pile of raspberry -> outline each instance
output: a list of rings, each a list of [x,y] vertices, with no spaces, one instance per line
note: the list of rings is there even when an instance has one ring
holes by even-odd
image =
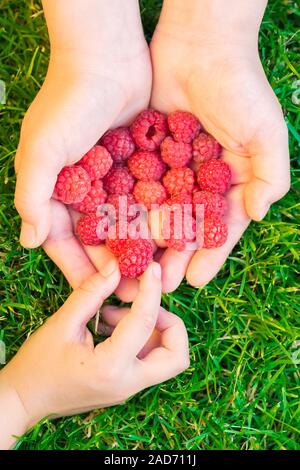
[[[227,203],[225,195],[231,185],[231,172],[229,166],[221,159],[222,147],[212,136],[205,132],[199,121],[193,114],[183,111],[175,111],[167,116],[153,109],[146,109],[140,113],[129,127],[121,127],[110,130],[74,165],[65,167],[59,172],[53,196],[83,214],[77,223],[76,234],[84,245],[97,245],[105,243],[108,249],[118,257],[120,270],[123,276],[131,278],[139,277],[146,269],[153,258],[155,245],[151,239],[131,235],[128,228],[137,215],[131,208],[135,204],[143,205],[146,211],[158,209],[164,214],[169,213],[168,224],[162,223],[161,233],[167,247],[180,251],[187,249],[188,243],[201,242],[201,247],[208,249],[222,246],[227,241],[228,229],[223,219],[227,210]],[[179,209],[184,216],[183,230],[178,230],[178,213]],[[116,209],[112,218],[107,211],[108,204]],[[102,212],[101,207],[107,208]]]

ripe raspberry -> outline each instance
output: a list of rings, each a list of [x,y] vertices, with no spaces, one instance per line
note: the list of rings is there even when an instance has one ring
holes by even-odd
[[[186,192],[181,192],[183,193],[179,193],[172,196],[168,199],[166,200],[166,204],[167,204],[173,208],[182,207],[180,208],[184,209],[184,207],[189,205],[192,204],[192,196],[191,194]]]
[[[85,197],[80,203],[74,204],[72,206],[74,209],[82,213],[89,214],[96,214],[98,207],[105,203],[107,197],[107,193],[103,188],[103,184],[101,180],[96,180],[92,182],[90,191],[88,193]]]
[[[192,158],[192,146],[189,144],[181,142],[176,142],[172,137],[168,137],[164,139],[161,145],[161,156],[164,162],[168,164],[172,168],[180,168],[186,166]]]
[[[169,128],[172,134],[175,141],[180,142],[187,143],[191,143],[195,137],[200,133],[201,125],[199,121],[194,115],[189,112],[181,111],[173,111],[168,117],[168,122]]]
[[[193,191],[194,183],[194,172],[189,168],[185,167],[185,168],[172,169],[167,172],[163,179],[163,184],[166,189],[170,195],[178,194],[184,192],[190,193]]]
[[[135,145],[132,137],[128,128],[122,127],[118,127],[120,128],[113,129],[106,132],[100,141],[103,146],[109,151],[115,163],[120,163],[126,160],[131,156],[135,149]]]
[[[221,145],[210,135],[203,132],[193,141],[193,158],[196,163],[202,163],[211,159],[216,159],[220,157],[222,149]]]
[[[207,191],[198,191],[193,194],[193,199],[194,213],[196,213],[196,205],[203,205],[204,212],[204,216],[208,218],[216,217],[220,218],[224,216],[227,210],[227,202],[224,196],[219,193],[214,193]]]
[[[166,170],[166,165],[162,160],[158,151],[154,151],[152,152],[143,150],[139,150],[130,157],[128,161],[128,165],[129,169],[133,175],[138,179],[143,181],[160,180],[162,176]]]
[[[169,216],[164,221],[162,229],[162,236],[165,240],[168,247],[175,249],[177,251],[184,251],[187,247],[187,243],[195,241],[196,235],[196,222],[193,217],[183,213],[179,213],[177,210],[173,211],[172,210],[169,212]]]
[[[86,245],[98,245],[104,242],[107,233],[108,227],[108,222],[107,217],[102,216],[90,215],[86,215],[81,217],[77,223],[76,231],[82,243]]]
[[[159,147],[161,143],[168,133],[168,129],[166,117],[161,113],[157,111],[150,109],[146,109],[140,113],[134,121],[131,126],[131,132],[134,140],[137,146],[142,149],[151,151],[155,150]]]
[[[134,185],[134,179],[127,168],[123,167],[117,167],[111,169],[104,179],[104,187],[109,194],[116,194],[118,195],[131,193]]]
[[[82,201],[85,197],[89,191],[91,187],[91,183],[90,178],[88,174],[85,169],[80,166],[75,165],[73,166],[68,166],[63,168],[58,175],[55,187],[54,192],[55,197],[61,201],[66,204],[78,203]]]
[[[107,174],[111,167],[113,163],[112,157],[105,147],[99,145],[95,145],[90,151],[86,153],[83,157],[78,163],[80,165],[86,170],[90,177],[91,181],[103,178]]]
[[[132,194],[123,195],[119,195],[113,194],[114,195],[109,195],[107,199],[107,204],[111,204],[115,209],[115,212],[116,220],[119,220],[121,218],[129,221],[133,220],[136,216],[133,212],[134,211],[130,210],[131,206],[136,204],[136,202]]]
[[[108,231],[108,235],[106,239],[106,245],[109,250],[116,256],[120,256],[125,250],[129,238],[128,233],[128,225],[129,224],[125,223],[121,225],[118,221],[115,225],[110,227]]]
[[[142,204],[149,210],[151,209],[151,205],[154,204],[160,205],[166,200],[167,196],[166,191],[164,187],[160,182],[154,181],[145,182],[143,181],[138,181],[135,185],[134,189],[133,194],[137,203]]]
[[[216,218],[206,218],[204,221],[204,228],[203,247],[208,249],[212,248],[216,248],[222,246],[226,242],[228,234],[228,228],[226,224],[219,218],[215,217]]]
[[[197,174],[197,179],[201,190],[216,192],[224,193],[230,188],[231,182],[231,171],[229,166],[225,162],[221,160],[217,160],[213,159],[205,162],[201,165]]]
[[[153,259],[153,251],[151,242],[149,240],[139,239],[137,240],[128,240],[126,245],[125,250],[119,257],[119,268],[121,273],[124,277],[131,278],[136,278],[143,274]]]

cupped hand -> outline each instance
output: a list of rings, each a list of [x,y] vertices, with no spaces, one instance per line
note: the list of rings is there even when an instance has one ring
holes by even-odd
[[[125,311],[106,306],[102,314],[103,320],[111,330],[108,338],[95,346],[91,332],[87,329],[86,325],[101,307],[105,299],[114,291],[120,280],[120,275],[116,261],[112,261],[99,273],[93,275],[72,293],[64,305],[38,330],[28,339],[17,354],[1,372],[0,383],[17,394],[27,417],[27,428],[45,416],[54,417],[86,412],[92,409],[119,404],[142,389],[169,379],[184,370],[189,365],[188,340],[184,323],[176,316],[160,308],[161,290],[161,274],[159,264],[153,262],[142,276],[137,297],[131,308]]]
[[[223,158],[230,166],[232,171],[232,187],[228,194],[229,210],[226,218],[229,228],[228,240],[222,247],[214,249],[201,249],[195,253],[189,251],[178,253],[171,249],[166,250],[160,261],[163,274],[163,290],[172,291],[178,286],[185,274],[188,282],[194,286],[203,286],[215,276],[249,224],[250,220],[261,220],[266,214],[271,204],[285,195],[290,186],[288,139],[287,130],[279,104],[265,76],[257,51],[252,48],[227,46],[215,43],[199,44],[197,37],[189,36],[187,40],[180,34],[176,35],[176,27],[165,30],[163,26],[159,25],[152,41],[151,47],[154,75],[152,98],[152,107],[168,113],[177,109],[190,111],[198,117],[205,129],[215,137],[224,147]]]
[[[21,242],[25,247],[35,247],[43,243],[45,250],[63,272],[72,286],[77,287],[90,275],[98,270],[112,257],[103,246],[87,249],[80,244],[74,235],[71,211],[65,206],[51,198],[58,173],[65,166],[76,162],[97,142],[107,129],[128,124],[138,112],[148,106],[151,90],[152,76],[149,49],[143,38],[135,41],[129,48],[126,44],[117,44],[116,50],[105,46],[95,55],[75,56],[69,51],[52,54],[46,79],[40,91],[26,114],[22,125],[20,141],[15,162],[17,177],[15,204],[22,219]]]

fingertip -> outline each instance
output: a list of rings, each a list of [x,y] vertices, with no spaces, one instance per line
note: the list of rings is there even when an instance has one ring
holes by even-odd
[[[161,267],[159,263],[153,261],[147,268],[145,272],[141,275],[140,279],[141,283],[141,287],[144,283],[152,282],[155,280],[160,282],[161,284]]]
[[[25,221],[22,221],[20,236],[20,244],[25,248],[31,249],[36,248],[43,244],[47,238],[48,234],[49,234],[51,221],[50,216],[48,218],[44,216],[43,220],[40,220],[38,225],[34,225]]]
[[[26,222],[22,222],[20,236],[20,244],[25,248],[34,248],[38,246],[36,238],[36,231],[34,226]]]

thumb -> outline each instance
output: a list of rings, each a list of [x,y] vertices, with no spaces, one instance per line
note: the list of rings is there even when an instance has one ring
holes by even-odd
[[[63,166],[63,159],[59,157],[56,153],[44,148],[46,146],[42,145],[24,151],[19,148],[16,157],[16,167],[17,177],[15,195],[15,206],[22,219],[22,223],[20,239],[21,244],[25,247],[32,248],[36,247],[43,243],[49,233],[51,222],[51,206],[50,201],[55,185],[58,174]]]
[[[255,154],[251,156],[253,172],[253,176],[251,180],[247,185],[245,189],[245,204],[246,210],[250,218],[254,220],[262,220],[265,216],[269,209],[271,204],[282,198],[288,192],[290,185],[290,172],[289,157],[288,138],[286,126],[283,124],[278,126],[278,132],[274,133],[272,139],[265,138],[260,144]]]
[[[68,329],[76,332],[83,327],[85,327],[88,322],[96,313],[102,305],[106,298],[112,294],[116,288],[120,280],[120,272],[119,272],[117,260],[112,258],[101,270],[100,273],[94,274],[90,277],[78,288],[71,294],[63,306],[56,312],[55,317],[59,316],[64,324],[64,330]]]

